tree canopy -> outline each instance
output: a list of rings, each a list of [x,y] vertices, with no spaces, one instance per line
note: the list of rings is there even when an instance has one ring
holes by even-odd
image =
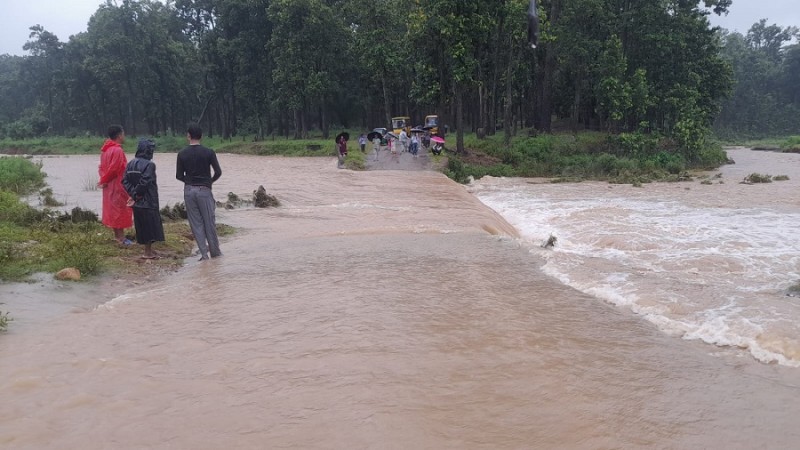
[[[779,107],[770,118],[799,105],[800,89],[797,82],[800,48],[785,46],[798,30],[782,29],[759,22],[745,37],[711,28],[706,16],[725,13],[732,0],[540,0],[540,44],[533,50],[527,43],[527,0],[188,0],[108,0],[90,17],[87,30],[63,42],[39,25],[32,26],[25,57],[0,55],[0,136],[16,137],[102,133],[109,123],[121,123],[131,134],[180,132],[188,121],[200,121],[209,132],[227,137],[239,135],[305,137],[312,128],[326,135],[332,127],[368,129],[386,125],[392,116],[409,116],[418,124],[428,114],[438,114],[452,130],[493,133],[502,128],[509,136],[521,127],[547,132],[562,128],[659,133],[676,138],[689,157],[719,115],[718,126],[734,128],[747,121],[738,112],[745,103],[762,111]],[[763,122],[750,120],[746,126],[761,127]]]

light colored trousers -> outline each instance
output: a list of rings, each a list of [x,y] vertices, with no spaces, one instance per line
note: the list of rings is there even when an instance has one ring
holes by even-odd
[[[188,220],[202,258],[209,258],[209,252],[211,257],[217,257],[222,255],[216,230],[215,219],[215,210],[216,206],[212,191],[209,187],[203,186],[184,185],[184,197]]]

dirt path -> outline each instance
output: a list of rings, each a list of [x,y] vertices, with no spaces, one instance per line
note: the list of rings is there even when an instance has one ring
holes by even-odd
[[[372,149],[372,145],[368,145],[367,149],[366,162],[367,170],[404,170],[408,171],[429,170],[442,170],[447,164],[447,158],[444,156],[435,156],[427,150],[423,148],[418,152],[418,157],[414,158],[410,153],[398,151],[395,155],[388,151],[388,147],[382,147],[378,154]]]

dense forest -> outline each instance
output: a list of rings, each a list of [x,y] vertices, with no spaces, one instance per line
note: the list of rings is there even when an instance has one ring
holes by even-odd
[[[537,49],[527,45],[526,0],[169,0],[107,0],[88,20],[87,30],[63,41],[39,25],[32,25],[25,56],[0,55],[0,136],[18,139],[48,134],[71,136],[102,133],[109,123],[122,123],[130,135],[180,132],[188,121],[198,121],[213,135],[228,137],[247,135],[259,139],[269,136],[305,137],[314,129],[326,136],[332,128],[365,129],[387,125],[391,116],[408,115],[418,124],[426,114],[439,114],[452,130],[515,133],[519,127],[545,132],[561,129],[656,133],[673,138],[688,157],[702,144],[713,126],[720,133],[743,132],[751,135],[799,132],[795,118],[800,110],[800,46],[791,44],[798,30],[756,23],[746,36],[710,27],[708,14],[725,14],[732,0],[544,0],[538,3],[542,34]]]

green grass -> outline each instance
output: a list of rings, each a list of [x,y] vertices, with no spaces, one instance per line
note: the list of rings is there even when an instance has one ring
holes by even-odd
[[[479,139],[473,133],[465,136],[466,155],[448,154],[449,166],[443,171],[453,179],[464,182],[471,176],[477,178],[484,176],[555,177],[572,180],[597,179],[620,183],[640,184],[656,180],[677,179],[688,169],[713,168],[725,163],[727,158],[720,144],[710,144],[703,150],[689,158],[684,156],[674,141],[659,136],[636,132],[613,135],[597,132],[546,134],[530,137],[524,132],[515,137],[509,146],[504,145],[502,133]],[[259,141],[247,136],[224,140],[218,137],[204,139],[204,144],[218,152],[257,155],[308,156],[332,156],[336,154],[332,138],[324,139],[318,135],[310,139],[298,140],[274,137]],[[0,140],[0,152],[4,149],[32,153],[67,154],[71,152],[95,154],[102,142],[101,138],[53,138],[18,141]],[[357,150],[356,137],[358,132],[351,132],[352,149],[345,161],[345,167],[355,170],[363,170],[366,166],[363,155]],[[177,152],[187,144],[183,136],[156,137],[159,152]],[[130,136],[124,146],[130,153],[135,149],[136,139]],[[450,134],[447,145],[450,150],[455,149],[455,134]]]
[[[8,312],[4,312],[0,311],[0,331],[6,331],[8,326],[9,322],[13,321],[13,318],[9,317]]]
[[[366,154],[361,152],[359,148],[354,149],[347,149],[349,150],[344,162],[345,168],[352,170],[366,170]]]
[[[228,139],[218,137],[202,139],[204,145],[220,153],[229,153],[263,155],[304,156],[330,156],[335,154],[333,136],[337,133],[333,133],[327,140],[316,134],[308,139],[297,140],[283,137],[269,137],[263,140],[257,141],[251,136],[241,136]],[[0,153],[37,155],[46,154],[68,155],[75,154],[97,154],[105,138],[99,137],[48,137],[20,140],[0,139]],[[185,136],[169,136],[155,137],[158,152],[177,152],[188,145]],[[122,147],[129,153],[134,153],[137,147],[138,137],[128,136]],[[358,132],[351,132],[351,146],[355,149]]]
[[[65,215],[51,212],[40,212],[37,220],[26,225],[19,225],[9,221],[0,219],[0,281],[21,281],[38,272],[54,272],[67,267],[77,267],[84,277],[108,272],[119,273],[134,273],[142,267],[136,262],[143,251],[140,245],[120,247],[112,237],[111,231],[89,215],[86,222],[72,222]],[[164,269],[180,267],[183,259],[191,255],[193,243],[188,223],[182,220],[173,221],[165,220],[165,242],[154,243],[154,250],[165,257],[153,263]],[[219,236],[227,236],[234,232],[235,228],[218,223]]]
[[[755,149],[766,150],[781,150],[785,152],[800,152],[800,136],[779,136],[773,137],[753,139],[749,138],[727,139],[720,140],[720,144],[728,146],[741,146]]]
[[[33,163],[27,159],[19,157],[9,157],[0,157],[0,190],[12,192],[19,195],[27,194],[43,186],[45,174],[40,170],[42,166]]]
[[[800,153],[800,136],[792,136],[785,139],[781,144],[781,149],[785,152]]]
[[[7,189],[0,189],[0,280],[7,281],[23,280],[36,272],[54,272],[67,267],[77,267],[83,275],[94,275],[106,271],[125,272],[139,268],[134,262],[141,253],[141,246],[135,245],[129,248],[120,247],[112,237],[111,231],[99,222],[96,213],[75,208],[69,214],[47,209],[39,210],[20,200],[19,194],[29,190],[22,187],[39,185],[43,178],[41,167],[21,158],[0,158],[0,185],[11,187]],[[165,224],[166,242],[154,244],[154,250],[168,256],[154,263],[163,268],[181,266],[183,258],[190,255],[193,244],[188,225],[184,220],[173,221],[166,219]],[[220,225],[220,236],[234,232],[231,227]],[[45,197],[53,197],[50,188],[39,191]]]
[[[477,179],[486,175],[501,177],[555,177],[572,181],[597,180],[637,185],[654,181],[685,181],[691,179],[686,172],[691,169],[705,169],[718,167],[727,161],[727,156],[719,144],[710,144],[689,161],[673,141],[654,135],[639,133],[630,133],[615,135],[593,132],[583,132],[575,134],[545,134],[534,137],[522,137],[512,140],[510,147],[504,145],[502,136],[492,136],[482,141],[472,136],[465,139],[466,155],[451,155],[445,173],[456,181],[465,182],[471,176]]]
[[[744,178],[743,183],[749,184],[770,183],[773,181],[772,176],[767,174],[751,173]]]

